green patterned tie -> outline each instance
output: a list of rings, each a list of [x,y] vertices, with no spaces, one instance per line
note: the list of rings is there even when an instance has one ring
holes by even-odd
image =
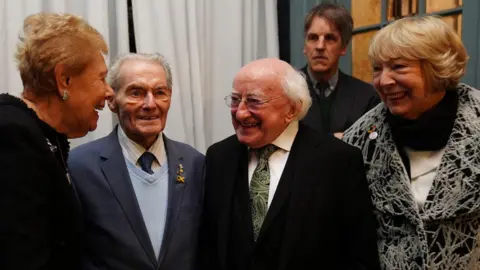
[[[268,162],[269,157],[278,149],[275,145],[270,144],[260,149],[257,153],[258,163],[252,176],[250,187],[250,193],[252,216],[254,236],[254,240],[256,241],[258,236],[265,217],[267,213],[268,209],[268,201],[270,181],[270,172]]]

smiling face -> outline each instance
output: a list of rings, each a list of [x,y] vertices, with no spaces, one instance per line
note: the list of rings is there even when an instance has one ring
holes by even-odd
[[[417,60],[412,60],[397,59],[388,61],[376,61],[373,65],[373,83],[379,95],[392,114],[408,119],[415,119],[438,103],[445,96],[445,91],[436,91],[428,87],[428,83],[422,70],[421,62]]]
[[[342,46],[341,34],[329,21],[321,17],[314,17],[306,34],[303,52],[307,59],[309,69],[314,74],[321,76],[326,76],[327,78],[334,75],[337,71],[340,57],[346,54],[346,46]]]
[[[267,60],[259,60],[243,68],[236,76],[233,85],[232,96],[237,98],[244,99],[248,98],[262,101],[261,105],[255,106],[255,109],[247,108],[245,101],[241,101],[238,107],[231,107],[232,123],[238,139],[242,143],[253,148],[260,148],[274,141],[296,117],[296,109],[283,90],[280,81],[280,75],[268,72],[267,67],[260,73],[256,72],[262,68],[263,62],[268,64]]]
[[[79,75],[67,77],[65,86],[69,96],[65,103],[69,108],[69,115],[65,117],[65,124],[67,128],[67,136],[70,138],[77,138],[85,135],[90,131],[96,130],[99,117],[97,110],[103,109],[106,100],[110,99],[113,95],[113,91],[105,81],[107,73],[107,69],[103,55],[99,52],[95,54],[85,68]]]
[[[159,134],[165,127],[167,116],[171,101],[171,89],[168,88],[165,70],[161,65],[155,62],[146,60],[132,60],[125,60],[121,65],[119,74],[120,86],[113,100],[109,103],[110,109],[118,115],[120,124],[128,137],[132,140],[143,146],[147,149],[153,144]]]

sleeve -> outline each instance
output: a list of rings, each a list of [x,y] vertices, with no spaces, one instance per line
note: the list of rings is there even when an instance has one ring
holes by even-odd
[[[47,163],[45,156],[45,148],[34,131],[29,130],[27,124],[19,121],[18,123],[0,125],[0,168],[1,172],[0,191],[0,269],[6,270],[15,269],[44,269],[51,252],[49,220],[51,214],[49,204],[51,188],[51,181],[49,177],[51,168]],[[6,113],[2,117],[10,117]]]
[[[344,242],[346,246],[346,252],[348,260],[345,261],[347,265],[342,269],[349,269],[376,270],[380,268],[377,245],[376,224],[376,220],[374,215],[374,211],[371,199],[371,194],[369,190],[362,158],[360,151],[356,148],[348,167],[351,168],[347,173],[348,184],[345,188],[344,196],[342,199],[344,206],[343,210],[345,214],[343,222],[344,226]]]

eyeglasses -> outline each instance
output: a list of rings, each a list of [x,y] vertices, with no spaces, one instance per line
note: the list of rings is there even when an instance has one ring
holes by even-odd
[[[244,101],[249,111],[250,110],[257,110],[261,108],[263,104],[267,103],[273,100],[281,98],[282,97],[278,97],[269,99],[260,99],[256,97],[252,96],[248,96],[244,98],[237,96],[231,95],[227,95],[224,99],[227,106],[234,109],[238,108],[241,102]]]

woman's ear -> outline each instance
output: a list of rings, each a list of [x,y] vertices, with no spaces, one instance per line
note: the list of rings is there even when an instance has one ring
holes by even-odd
[[[56,64],[54,68],[54,75],[56,83],[58,94],[62,98],[64,94],[64,91],[68,90],[70,87],[70,79],[69,77],[65,75],[65,68],[63,64]]]

